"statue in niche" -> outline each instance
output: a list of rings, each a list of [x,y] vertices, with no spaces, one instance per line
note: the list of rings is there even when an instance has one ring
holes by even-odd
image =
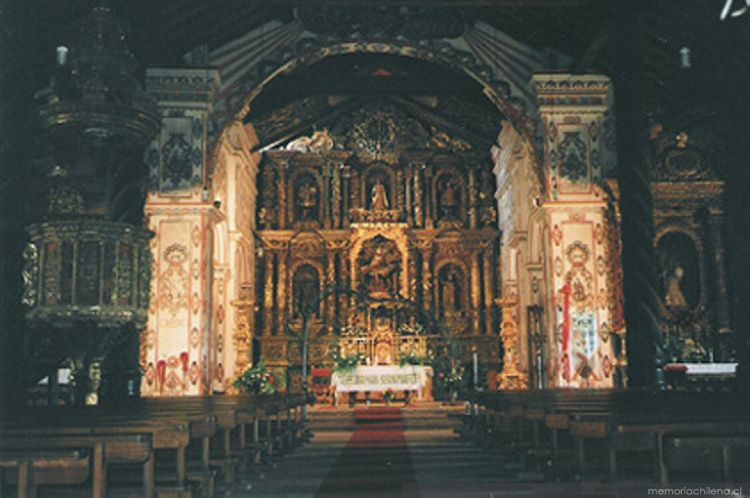
[[[440,215],[446,219],[457,219],[459,214],[460,196],[458,189],[459,185],[457,180],[451,176],[448,176],[443,178],[439,185],[440,192],[439,201]]]
[[[673,313],[687,312],[696,308],[699,304],[701,292],[700,271],[700,259],[694,243],[688,234],[675,231],[666,234],[659,239],[656,247],[661,270],[661,294],[665,308]]]
[[[452,265],[448,265],[440,271],[439,282],[439,288],[440,310],[442,314],[451,315],[458,313],[463,309],[462,296],[462,287],[463,279],[462,272]]]
[[[676,309],[686,309],[688,305],[680,287],[685,272],[681,266],[676,266],[671,274],[666,277],[666,293],[664,297],[665,307]]]
[[[388,195],[385,187],[379,177],[375,184],[372,188],[371,193],[371,208],[374,210],[385,210],[389,208],[389,204]]]
[[[372,297],[385,298],[391,297],[396,293],[398,271],[400,267],[401,255],[394,242],[379,236],[364,245],[359,257],[360,267],[363,277],[363,283]]]
[[[318,192],[317,183],[311,178],[306,178],[298,183],[297,204],[297,219],[300,221],[317,221],[318,215]]]
[[[292,304],[293,316],[300,317],[305,308],[312,305],[319,300],[320,292],[319,274],[315,268],[309,265],[301,266],[295,273],[293,280],[293,297]],[[315,309],[313,312],[314,317],[318,315],[320,309]]]

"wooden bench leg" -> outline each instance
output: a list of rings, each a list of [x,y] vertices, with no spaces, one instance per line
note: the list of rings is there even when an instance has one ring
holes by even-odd
[[[723,480],[726,484],[732,482],[731,469],[732,464],[731,451],[731,447],[727,446],[722,446],[722,466]]]
[[[254,458],[253,464],[260,464],[261,460],[260,441],[260,423],[258,418],[255,418],[253,422],[253,436]]]
[[[551,429],[551,451],[552,449],[551,461],[553,474],[556,478],[558,474],[559,466],[559,437],[557,429]]]
[[[611,481],[616,483],[617,479],[617,473],[618,475],[617,469],[616,450],[611,442],[608,446],[608,462],[609,476]]]
[[[95,444],[93,453],[94,457],[93,466],[93,498],[106,498],[107,481],[106,478],[106,465],[103,444]]]
[[[29,485],[30,463],[27,461],[21,461],[18,466],[17,489],[17,498],[29,498]]]
[[[147,461],[143,465],[143,482],[144,496],[147,498],[154,498],[155,494],[155,457],[152,450]]]
[[[655,434],[656,440],[656,446],[657,450],[656,454],[657,464],[658,482],[663,485],[668,484],[669,480],[669,474],[668,469],[664,461],[663,437],[663,433],[658,432]]]
[[[584,443],[584,439],[580,437],[575,439],[576,455],[578,471],[581,480],[585,479],[584,478],[585,470],[585,460]]]
[[[181,447],[177,449],[176,460],[176,466],[177,478],[178,484],[181,489],[185,486],[186,478],[186,447]]]

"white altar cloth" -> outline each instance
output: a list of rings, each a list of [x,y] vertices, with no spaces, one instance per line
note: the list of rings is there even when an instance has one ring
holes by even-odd
[[[432,377],[432,368],[428,366],[407,365],[402,367],[398,366],[384,365],[380,366],[360,366],[350,371],[342,372],[334,372],[331,379],[331,385],[339,392],[384,392],[389,389],[393,391],[422,391]]]

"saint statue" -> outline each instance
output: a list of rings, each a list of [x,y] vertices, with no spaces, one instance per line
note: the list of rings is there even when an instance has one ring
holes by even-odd
[[[665,305],[670,308],[681,309],[689,308],[687,302],[682,292],[680,285],[684,275],[684,269],[680,266],[676,266],[672,274],[667,277],[666,293],[664,299]]]
[[[456,191],[453,180],[450,180],[446,182],[443,192],[442,191],[440,198],[441,209],[443,217],[452,218],[457,216],[458,200]]]
[[[312,216],[317,203],[317,188],[313,185],[305,184],[300,187],[298,201],[300,209],[301,220],[308,220],[316,216]]]
[[[389,203],[387,193],[385,187],[381,182],[379,178],[376,183],[373,187],[371,193],[371,208],[374,210],[385,210],[389,208]]]
[[[362,274],[366,277],[364,282],[372,296],[377,297],[389,297],[394,289],[394,284],[393,277],[397,272],[400,260],[400,255],[396,249],[385,244],[381,243],[370,247],[366,247],[362,254],[360,261]]]

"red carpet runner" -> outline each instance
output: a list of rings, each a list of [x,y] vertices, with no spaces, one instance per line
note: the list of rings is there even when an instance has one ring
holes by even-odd
[[[339,496],[399,496],[401,489],[401,484],[415,481],[413,469],[404,434],[404,424],[400,408],[391,407],[356,409],[354,410],[355,429],[349,441],[322,484],[316,496],[320,497]]]

